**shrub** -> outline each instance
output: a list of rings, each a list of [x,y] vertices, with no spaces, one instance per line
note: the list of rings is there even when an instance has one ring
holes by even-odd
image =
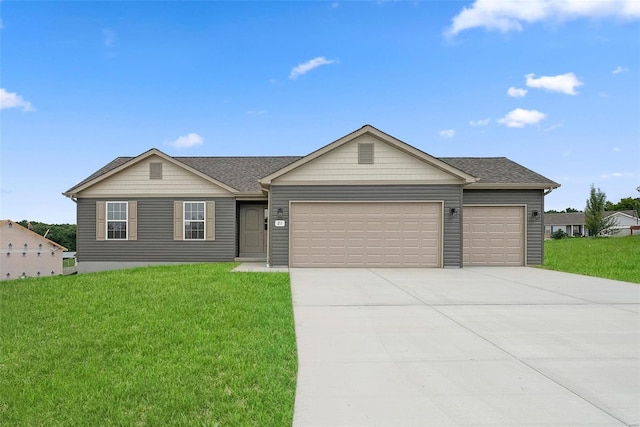
[[[551,237],[556,240],[566,238],[564,237],[568,237],[568,234],[564,231],[560,229],[556,231],[551,234]]]

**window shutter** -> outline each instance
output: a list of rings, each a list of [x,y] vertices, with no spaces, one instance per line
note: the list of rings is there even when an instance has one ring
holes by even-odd
[[[183,240],[183,236],[184,232],[183,227],[184,227],[183,216],[183,201],[174,201],[174,219],[173,240]]]
[[[374,164],[374,143],[358,143],[358,164]]]
[[[128,240],[137,240],[137,201],[128,201],[128,225],[127,236]]]
[[[206,204],[206,222],[205,226],[206,234],[206,240],[215,240],[215,201],[207,201]]]
[[[106,202],[102,201],[96,201],[96,240],[100,241],[101,240],[106,240]]]

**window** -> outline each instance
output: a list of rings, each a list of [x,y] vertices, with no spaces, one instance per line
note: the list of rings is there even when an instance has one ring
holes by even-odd
[[[106,224],[107,230],[107,234],[106,238],[109,240],[127,240],[127,218],[128,220],[127,211],[127,202],[106,202],[107,218]]]
[[[205,240],[205,202],[184,202],[184,240]]]
[[[215,201],[174,201],[173,236],[173,240],[187,241],[202,240],[211,241],[215,240],[215,211],[216,213]]]

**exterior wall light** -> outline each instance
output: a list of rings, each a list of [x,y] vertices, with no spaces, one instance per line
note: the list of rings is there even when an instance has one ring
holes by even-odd
[[[453,207],[451,207],[449,211],[449,212],[451,216],[455,216],[459,213],[458,212],[457,208]]]
[[[539,216],[539,211],[537,210],[533,210],[531,216],[532,214],[533,219],[537,219]]]
[[[282,218],[283,216],[283,210],[282,208],[278,208],[277,211],[277,216],[278,218]]]

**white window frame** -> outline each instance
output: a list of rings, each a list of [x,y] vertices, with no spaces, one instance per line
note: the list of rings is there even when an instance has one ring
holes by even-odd
[[[105,204],[105,240],[128,240],[129,236],[129,203],[126,201],[106,201]],[[117,238],[109,237],[109,222],[125,222],[125,238]],[[114,204],[125,204],[125,220],[109,220],[109,206]]]
[[[207,236],[206,231],[207,223],[207,203],[204,201],[183,201],[183,217],[182,226],[183,240],[192,241],[205,241]],[[187,222],[202,222],[203,226],[203,231],[202,238],[190,238],[186,236],[186,228]],[[187,219],[187,214],[186,210],[187,204],[203,204],[203,216],[201,220],[197,220]]]

